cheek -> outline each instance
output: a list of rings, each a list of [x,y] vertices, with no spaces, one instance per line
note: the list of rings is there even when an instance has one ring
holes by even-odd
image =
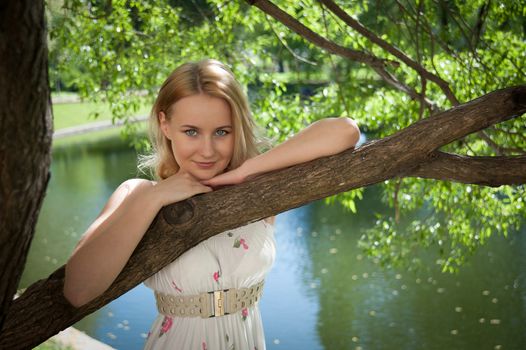
[[[182,142],[176,139],[175,137],[172,143],[172,150],[176,159],[177,162],[183,161],[190,156],[193,152],[191,143],[187,142]]]
[[[232,157],[234,149],[234,138],[232,137],[224,143],[223,152],[224,155],[229,157],[230,158]]]

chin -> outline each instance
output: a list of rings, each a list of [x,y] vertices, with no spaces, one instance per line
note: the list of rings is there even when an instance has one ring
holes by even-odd
[[[209,176],[207,176],[195,174],[192,175],[198,180],[201,181],[205,181],[211,179],[217,175]]]
[[[190,174],[192,175],[197,179],[201,181],[208,180],[222,173],[224,171],[219,171],[211,170],[207,171],[199,170],[192,173]]]

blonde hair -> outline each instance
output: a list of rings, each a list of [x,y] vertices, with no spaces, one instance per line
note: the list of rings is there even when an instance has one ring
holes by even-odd
[[[174,70],[163,83],[153,106],[149,117],[150,139],[152,150],[151,154],[140,158],[139,163],[139,170],[148,169],[155,179],[164,179],[174,174],[180,169],[175,160],[171,146],[171,141],[166,138],[160,129],[159,112],[164,112],[168,119],[172,106],[182,98],[202,93],[224,99],[230,106],[232,117],[234,140],[234,147],[232,159],[226,170],[236,169],[246,160],[255,156],[259,153],[255,134],[255,124],[252,118],[247,98],[233,74],[225,64],[213,59],[208,59],[197,62],[185,63]]]

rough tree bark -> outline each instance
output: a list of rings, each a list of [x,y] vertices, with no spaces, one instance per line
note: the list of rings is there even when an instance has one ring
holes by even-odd
[[[28,250],[49,177],[50,151],[52,136],[52,127],[49,106],[49,92],[47,71],[48,59],[43,1],[19,0],[11,0],[0,3],[0,178],[0,329],[1,329],[24,267]]]
[[[25,349],[36,345],[128,291],[180,256],[183,252],[215,234],[337,193],[377,183],[394,177],[411,176],[423,176],[436,179],[449,179],[472,183],[493,185],[526,183],[526,157],[462,157],[437,151],[439,147],[494,124],[526,113],[526,85],[497,91],[447,111],[422,120],[391,136],[367,143],[360,148],[267,174],[246,183],[222,189],[165,207],[157,216],[122,272],[105,293],[86,305],[77,309],[70,305],[63,297],[64,267],[60,268],[46,279],[38,281],[28,288],[22,296],[15,301],[9,312],[4,329],[0,337],[0,348]],[[450,162],[463,170],[458,177],[450,169]],[[470,171],[475,171],[475,175],[470,179]],[[443,159],[452,159],[445,163]]]

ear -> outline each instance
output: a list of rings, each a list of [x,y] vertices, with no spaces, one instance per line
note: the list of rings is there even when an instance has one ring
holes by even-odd
[[[159,111],[158,118],[160,127],[163,134],[168,140],[171,140],[169,133],[169,121],[165,113],[166,112],[161,111],[160,113]]]

